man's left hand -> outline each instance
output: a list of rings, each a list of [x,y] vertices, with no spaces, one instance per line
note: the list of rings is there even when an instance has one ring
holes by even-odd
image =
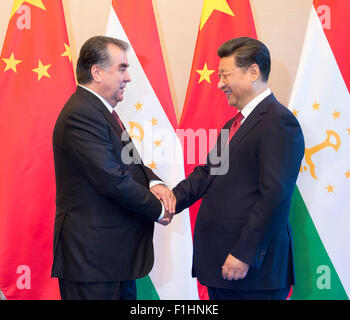
[[[249,265],[231,255],[232,254],[228,254],[228,255],[223,266],[222,267],[222,274],[223,278],[230,281],[235,280],[243,279],[245,278],[247,274],[249,269]]]

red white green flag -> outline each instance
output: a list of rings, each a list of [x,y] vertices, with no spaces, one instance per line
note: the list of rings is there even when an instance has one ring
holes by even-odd
[[[293,290],[292,299],[347,299],[350,295],[350,252],[349,248],[350,238],[350,203],[347,199],[350,189],[350,74],[350,1],[314,0],[311,10],[298,70],[289,105],[301,124],[305,138],[306,148],[297,183],[297,189],[294,195],[291,216],[295,245],[296,284]]]
[[[172,188],[185,177],[184,173],[182,148],[175,131],[178,127],[170,91],[152,4],[152,0],[127,1],[123,0],[113,0],[108,23],[106,35],[121,39],[131,44],[127,54],[130,66],[129,71],[132,81],[128,85],[123,100],[116,108],[143,160],[168,186]],[[138,299],[198,299],[198,292],[195,279],[191,277],[192,255],[192,239],[188,209],[184,212],[175,216],[172,223],[166,227],[156,224],[154,237],[155,255],[155,264],[149,276],[137,281]]]
[[[2,150],[0,158],[0,288],[7,299],[60,299],[58,288],[57,279],[51,279],[53,231],[55,212],[55,180],[51,137],[55,121],[62,107],[75,88],[75,81],[72,67],[70,50],[63,9],[61,1],[41,0],[15,0],[0,58],[0,138]]]

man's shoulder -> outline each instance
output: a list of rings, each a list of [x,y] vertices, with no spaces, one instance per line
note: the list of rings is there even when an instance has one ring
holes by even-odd
[[[105,126],[106,122],[102,111],[94,105],[94,103],[85,97],[80,95],[75,92],[68,100],[62,109],[59,116],[56,121],[55,128],[64,128],[68,125],[72,125],[75,127],[83,127],[87,125],[91,127],[94,127],[102,125]]]
[[[287,106],[286,106],[276,99],[276,98],[272,93],[271,95],[267,97],[265,103],[268,104],[268,111],[272,117],[283,118],[290,119],[288,118],[295,119],[296,119],[294,114],[289,110]]]

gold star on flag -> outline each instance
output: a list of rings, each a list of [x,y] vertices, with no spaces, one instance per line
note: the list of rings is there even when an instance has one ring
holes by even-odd
[[[335,119],[340,118],[340,111],[339,113],[336,109],[333,114],[332,112],[332,114],[334,118]]]
[[[38,73],[38,81],[44,76],[50,78],[50,76],[47,70],[51,65],[52,64],[47,65],[43,65],[41,61],[39,59],[38,68],[32,69],[33,72]]]
[[[25,2],[32,5],[42,9],[46,11],[46,9],[43,4],[42,1],[43,0],[14,0],[14,2],[12,10],[10,17],[11,18],[22,5]]]
[[[2,59],[6,64],[6,68],[5,66],[4,72],[5,72],[10,69],[17,73],[16,66],[18,64],[22,62],[21,60],[17,60],[14,58],[14,54],[13,51],[10,57],[11,58],[5,59],[7,58],[2,58]]]
[[[314,111],[316,110],[320,110],[319,109],[320,104],[319,104],[315,101],[313,105],[312,106]]]
[[[66,56],[68,57],[70,62],[72,61],[71,50],[69,46],[65,43],[64,42],[65,52],[62,53],[61,56]]]
[[[138,101],[136,105],[133,106],[135,107],[137,111],[142,110],[142,105],[144,104],[142,104]]]
[[[200,74],[200,78],[198,83],[200,83],[204,80],[206,80],[208,83],[212,83],[210,81],[210,75],[216,71],[214,70],[208,70],[207,64],[206,62],[202,70],[196,70],[196,72]]]
[[[350,178],[350,172],[348,169],[347,172],[346,171],[345,176],[347,179]]]
[[[153,117],[151,121],[152,125],[152,126],[157,125],[158,125],[158,119],[157,119]]]
[[[155,147],[159,147],[163,141],[161,140],[158,140],[154,141],[154,144],[157,146]]]
[[[148,165],[150,169],[155,170],[156,168],[156,163],[155,163],[152,161],[153,162]]]
[[[216,10],[229,15],[234,16],[234,14],[231,9],[226,0],[204,0],[203,8],[201,18],[200,26],[200,30],[201,30],[215,9]]]
[[[350,128],[348,129],[347,129],[349,136],[350,134]]]
[[[296,118],[297,116],[299,111],[295,109],[293,109],[292,113],[293,113]]]
[[[328,185],[326,188],[328,193],[332,192],[333,194],[334,192],[334,186]]]

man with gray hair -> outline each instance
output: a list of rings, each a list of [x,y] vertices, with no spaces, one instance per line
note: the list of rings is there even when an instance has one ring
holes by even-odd
[[[59,284],[62,299],[136,299],[136,287],[135,280],[148,274],[153,267],[154,257],[152,240],[155,220],[165,225],[171,221],[175,205],[173,194],[150,169],[143,164],[135,148],[130,151],[130,156],[136,158],[133,163],[125,164],[122,159],[122,150],[128,142],[120,138],[127,135],[124,126],[114,108],[123,98],[125,87],[131,80],[128,71],[129,64],[126,53],[128,44],[120,40],[102,36],[91,38],[82,46],[77,64],[77,78],[79,85],[64,107],[57,120],[53,135],[53,145],[56,180],[56,214],[54,232],[54,258],[51,276],[59,278]]]

